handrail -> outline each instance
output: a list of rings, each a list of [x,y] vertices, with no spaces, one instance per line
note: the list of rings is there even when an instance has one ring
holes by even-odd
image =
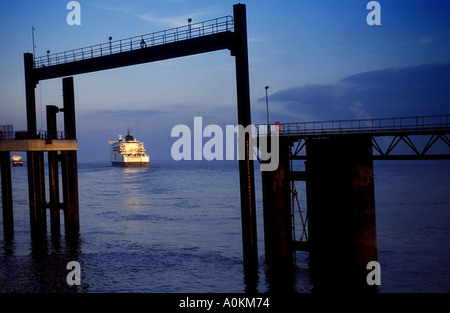
[[[113,41],[111,39],[109,42],[71,50],[47,55],[34,58],[34,68],[39,68],[63,64],[83,60],[140,49],[190,39],[233,30],[234,26],[233,16],[222,17],[187,25],[170,29]]]
[[[450,131],[450,114],[445,115],[416,116],[410,117],[349,120],[335,120],[307,122],[287,123],[280,123],[275,125],[271,125],[271,129],[277,128],[280,136],[323,136],[345,134],[380,134],[393,133],[437,130]],[[63,130],[51,134],[44,130],[40,130],[35,132],[25,131],[6,131],[0,132],[0,140],[29,139],[65,139],[66,135]],[[262,124],[255,128],[259,135],[267,135],[267,125]]]
[[[431,115],[429,116],[417,116],[394,118],[363,119],[355,120],[336,120],[290,123],[282,123],[278,125],[279,135],[296,136],[323,136],[343,134],[362,134],[366,133],[375,134],[384,134],[398,132],[438,130],[450,130],[450,115]],[[267,134],[267,124],[265,126],[258,128],[260,134]]]
[[[37,139],[46,140],[51,139],[55,140],[62,139],[66,139],[66,133],[63,131],[59,131],[49,132],[45,130],[31,131],[22,130],[20,131],[12,131],[4,132],[0,133],[0,141],[5,140],[12,140],[33,139]]]

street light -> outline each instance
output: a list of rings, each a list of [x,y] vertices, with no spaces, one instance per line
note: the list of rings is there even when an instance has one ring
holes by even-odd
[[[268,96],[267,91],[269,87],[270,86],[265,86],[266,96],[266,103],[267,119],[268,135],[269,137],[270,135],[270,129],[269,118],[268,101]]]
[[[190,37],[188,37],[190,40],[191,36],[191,26],[192,18],[188,18],[188,36]]]

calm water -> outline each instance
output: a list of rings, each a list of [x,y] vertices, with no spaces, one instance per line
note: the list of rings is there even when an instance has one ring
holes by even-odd
[[[48,240],[44,246],[37,246],[30,241],[26,168],[12,168],[15,229],[15,238],[10,242],[3,241],[3,229],[0,229],[0,276],[3,292],[244,292],[246,287],[243,278],[238,168],[236,162],[192,162],[154,161],[149,168],[131,169],[111,167],[109,163],[99,164],[79,164],[80,218],[81,236],[79,245],[75,247],[66,244],[64,237],[56,241]],[[378,255],[381,266],[381,281],[380,292],[450,292],[450,161],[382,161],[375,164]],[[256,180],[259,258],[260,262],[258,292],[270,291],[270,276],[264,263],[261,187],[259,168],[255,166]],[[291,289],[295,292],[310,292],[313,288],[309,281],[308,254],[303,252],[297,252]],[[81,286],[68,286],[66,264],[74,259],[81,264]],[[299,184],[296,188],[303,194],[305,185]]]

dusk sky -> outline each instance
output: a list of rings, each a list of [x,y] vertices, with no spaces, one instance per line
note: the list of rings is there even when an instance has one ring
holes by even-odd
[[[266,124],[265,86],[269,85],[269,109],[271,121],[287,122],[448,114],[450,102],[450,0],[424,1],[381,0],[381,25],[368,26],[367,0],[268,1],[250,0],[241,2],[247,5],[250,88],[253,124]],[[74,76],[76,115],[80,161],[109,161],[109,140],[116,140],[118,134],[125,134],[128,126],[136,138],[144,142],[151,159],[170,159],[170,147],[177,139],[170,137],[171,129],[178,124],[193,125],[194,116],[203,116],[203,124],[236,125],[237,119],[234,59],[227,50]],[[234,0],[167,0],[163,1],[81,0],[81,25],[69,26],[66,21],[68,1],[58,0],[0,1],[0,58],[1,62],[0,89],[0,125],[13,124],[15,130],[26,129],[23,53],[33,51],[31,27],[35,27],[36,56],[45,56],[48,49],[54,53],[107,42],[109,36],[116,40],[186,25],[189,17],[193,23],[233,14]],[[45,105],[62,106],[62,79],[40,81],[36,89],[37,129],[46,129]]]

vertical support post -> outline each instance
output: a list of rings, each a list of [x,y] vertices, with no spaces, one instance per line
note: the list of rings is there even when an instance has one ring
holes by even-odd
[[[292,235],[292,223],[290,193],[290,181],[289,174],[290,170],[289,157],[289,151],[290,147],[288,139],[281,137],[279,151],[280,151],[278,168],[274,171],[262,171],[263,202],[264,222],[264,231],[265,253],[266,261],[272,265],[277,266],[286,266],[292,263],[293,250]]]
[[[33,152],[27,151],[27,158],[28,180],[30,216],[30,226],[32,239],[46,233],[45,205],[44,207],[42,202],[45,202],[45,191],[43,177],[43,152]],[[28,139],[32,138],[36,138],[37,132],[36,116],[35,95],[36,80],[33,73],[34,69],[33,64],[33,54],[29,53],[24,53],[25,88],[26,102]]]
[[[33,239],[39,239],[46,234],[46,217],[45,190],[44,157],[44,153],[40,151],[36,152],[32,152],[28,151],[27,155],[28,180],[30,215],[30,225],[31,235]]]
[[[58,152],[54,151],[49,151],[48,154],[49,185],[49,204],[50,216],[51,230],[52,236],[59,236],[60,232],[59,191],[59,182],[58,159]],[[47,120],[47,127],[48,139],[53,140],[57,139],[57,122],[56,115],[59,110],[57,106],[46,106]]]
[[[242,234],[243,246],[244,271],[247,279],[253,279],[257,276],[258,266],[257,233],[256,224],[255,201],[254,170],[254,164],[250,157],[251,150],[248,134],[246,134],[245,143],[245,160],[239,160],[240,191],[241,205]],[[234,46],[231,53],[235,56],[237,98],[238,124],[245,127],[251,124],[250,96],[247,41],[246,8],[244,4],[235,4],[233,8],[235,30],[234,34],[235,38]]]
[[[310,256],[311,279],[318,290],[325,289],[347,288],[351,290],[374,290],[377,286],[367,286],[366,279],[368,272],[366,268],[368,262],[377,260],[377,253],[374,184],[371,137],[363,135],[322,139],[307,139],[306,144],[307,161],[306,162],[308,219],[309,239],[313,247]]]
[[[77,151],[61,151],[61,159],[63,182],[64,214],[65,224],[65,234],[71,236],[76,236],[79,232],[79,209],[78,186],[77,161]],[[63,78],[63,93],[64,115],[64,121],[65,139],[76,139],[75,106],[73,77]]]
[[[13,208],[12,193],[10,152],[8,151],[0,151],[0,159],[1,181],[2,195],[3,217],[3,222],[4,238],[12,238],[14,233]]]
[[[38,157],[38,165],[37,169],[39,189],[39,203],[41,218],[42,227],[41,225],[42,230],[41,230],[44,235],[47,233],[47,223],[46,210],[47,206],[46,201],[45,176],[44,153],[43,151],[38,151],[40,152],[36,152]]]
[[[63,85],[63,94],[64,116],[64,125],[65,139],[76,139],[76,128],[75,113],[75,109],[74,88],[73,77],[67,77],[62,79]]]
[[[35,93],[36,82],[33,73],[33,54],[29,53],[25,53],[24,56],[25,85],[26,104],[27,120],[27,124],[28,132],[33,135],[36,135],[37,128],[36,119]]]

